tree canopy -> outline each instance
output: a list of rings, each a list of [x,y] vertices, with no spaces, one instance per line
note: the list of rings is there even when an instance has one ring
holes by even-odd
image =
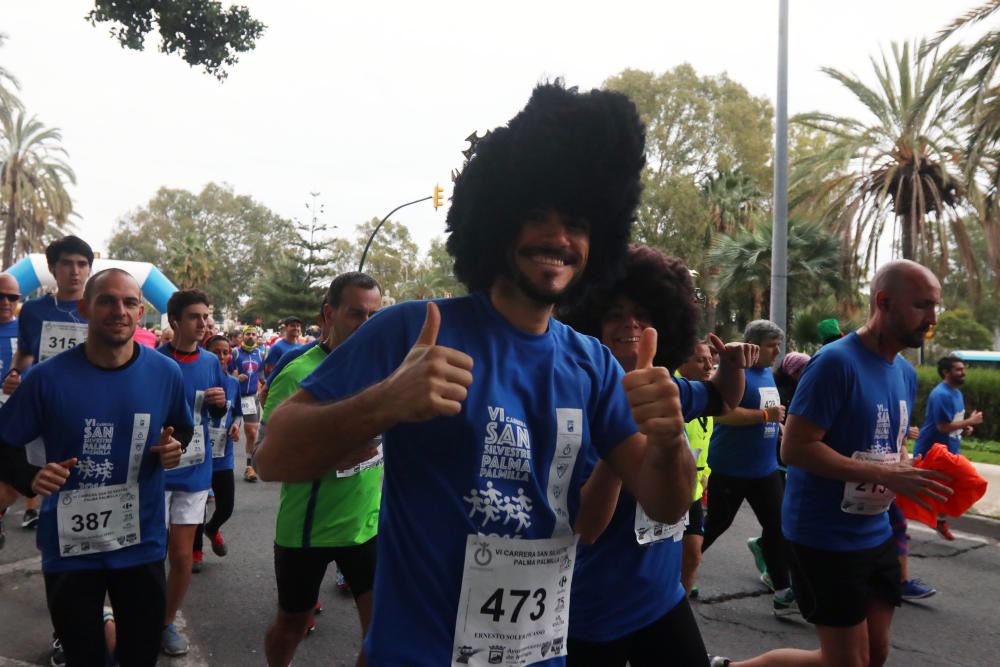
[[[85,17],[95,26],[99,23],[110,23],[110,34],[125,48],[143,51],[147,35],[156,29],[161,37],[159,50],[168,54],[179,53],[183,60],[192,66],[202,66],[205,71],[221,81],[228,77],[228,69],[237,63],[238,54],[252,50],[266,27],[263,23],[253,18],[246,6],[232,6],[226,9],[217,0],[95,0],[95,8]]]

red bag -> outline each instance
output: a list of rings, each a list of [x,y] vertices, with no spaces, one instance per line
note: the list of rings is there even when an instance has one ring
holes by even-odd
[[[942,472],[950,477],[952,481],[945,483],[953,489],[953,494],[943,502],[926,495],[920,497],[934,509],[928,511],[911,499],[903,496],[897,496],[896,503],[908,520],[918,521],[932,527],[936,526],[939,513],[955,517],[961,516],[986,493],[987,481],[980,476],[974,465],[963,455],[950,453],[943,444],[938,443],[933,445],[922,459],[914,463],[914,467]]]

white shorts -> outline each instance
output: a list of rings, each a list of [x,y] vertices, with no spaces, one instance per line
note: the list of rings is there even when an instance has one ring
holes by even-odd
[[[204,522],[205,511],[209,490],[205,490],[193,492],[175,491],[166,490],[165,494],[166,510],[166,520],[168,525],[197,525]]]

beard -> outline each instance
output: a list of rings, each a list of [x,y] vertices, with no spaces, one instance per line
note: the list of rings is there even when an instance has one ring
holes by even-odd
[[[563,289],[548,289],[534,283],[528,275],[519,268],[515,259],[511,257],[509,261],[506,273],[508,277],[518,289],[530,299],[542,305],[559,307],[572,302],[575,296],[583,273],[577,274]],[[580,261],[575,255],[568,253],[565,258],[569,261]],[[523,253],[530,253],[536,249],[526,249]]]

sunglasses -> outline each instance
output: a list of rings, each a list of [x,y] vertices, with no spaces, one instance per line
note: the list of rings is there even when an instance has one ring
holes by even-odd
[[[21,294],[0,293],[0,298],[4,298],[12,303],[18,302],[21,298]]]

